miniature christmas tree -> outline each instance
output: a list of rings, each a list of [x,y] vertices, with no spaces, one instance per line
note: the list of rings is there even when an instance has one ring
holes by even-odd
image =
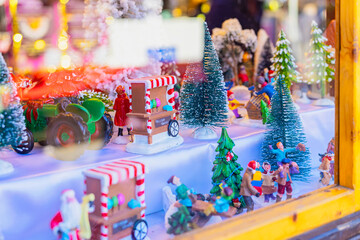
[[[181,205],[178,209],[178,211],[171,215],[169,219],[168,220],[170,227],[167,231],[168,234],[180,235],[181,234],[192,230],[192,229],[190,225],[191,217],[189,212],[187,208],[183,205]]]
[[[270,69],[270,68],[272,64],[271,60],[273,57],[273,47],[270,38],[267,38],[266,42],[265,42],[261,51],[261,53],[258,60],[258,63],[256,71],[257,75],[261,75],[265,68]]]
[[[335,64],[334,53],[333,51],[330,51],[330,47],[324,43],[328,40],[322,35],[322,31],[318,27],[317,23],[313,20],[312,24],[310,46],[310,50],[307,56],[308,56],[306,70],[306,74],[308,83],[320,83],[321,94],[321,98],[325,98],[326,94],[326,82],[330,82],[334,80],[335,73],[334,69],[329,66]]]
[[[180,94],[180,100],[181,102],[180,107],[181,117],[184,124],[190,127],[198,127],[203,125],[202,113],[201,109],[204,109],[204,102],[202,101],[203,93],[203,82],[207,79],[203,71],[202,63],[194,63],[188,65],[183,80],[183,85]]]
[[[263,161],[269,161],[273,167],[277,167],[276,156],[269,150],[269,145],[276,146],[277,142],[282,142],[285,148],[295,148],[299,143],[306,144],[306,139],[299,114],[298,113],[292,100],[288,84],[290,82],[284,80],[283,76],[275,75],[275,93],[271,101],[271,108],[269,117],[266,125],[269,131],[265,132],[265,136],[262,148],[262,155]],[[288,153],[286,157],[298,164],[300,169],[300,174],[294,176],[295,180],[300,175],[304,180],[310,173],[311,168],[309,152],[307,148],[305,151],[293,151]]]
[[[23,115],[22,107],[19,103],[19,100],[16,96],[16,89],[11,81],[8,69],[4,59],[0,53],[0,109],[2,109],[0,112],[0,149],[8,145],[18,145],[22,142],[23,138],[23,132],[25,129],[25,119]],[[13,168],[10,163],[5,162],[0,160],[0,174],[4,174],[13,171]]]
[[[290,43],[286,38],[285,32],[281,31],[279,35],[279,38],[276,44],[276,49],[273,60],[272,70],[274,71],[274,75],[278,77],[279,78],[281,77],[283,82],[285,83],[288,88],[291,86],[292,82],[294,82],[299,80],[298,74],[299,74],[296,69],[297,67],[295,63],[295,59],[292,55],[292,51],[289,45]]]
[[[228,116],[227,115],[227,100],[224,81],[217,54],[214,48],[209,31],[205,22],[205,36],[204,55],[202,64],[202,68],[197,64],[189,66],[187,70],[183,88],[181,95],[181,117],[185,124],[191,127],[198,127],[194,133],[194,138],[215,138],[216,134],[210,127],[221,127],[226,125]]]
[[[235,145],[233,141],[229,136],[225,128],[222,128],[221,138],[218,141],[218,145],[215,151],[218,152],[213,163],[214,165],[213,170],[212,168],[213,173],[212,180],[213,187],[210,192],[211,193],[221,197],[222,190],[220,186],[223,182],[234,191],[235,195],[234,198],[238,197],[242,180],[241,172],[243,169],[240,164],[235,161],[239,158],[232,150]]]
[[[261,109],[262,123],[265,124],[267,123],[269,115],[269,108],[267,104],[262,100],[261,99],[260,105]]]

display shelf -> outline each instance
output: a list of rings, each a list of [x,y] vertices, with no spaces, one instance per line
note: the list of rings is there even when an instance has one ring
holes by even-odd
[[[72,162],[64,162],[56,160],[45,154],[43,147],[37,146],[31,154],[23,156],[18,155],[10,150],[5,150],[1,153],[3,159],[13,163],[16,172],[0,178],[0,194],[2,201],[0,208],[0,227],[6,239],[30,239],[42,240],[55,239],[49,227],[49,222],[60,206],[60,194],[62,190],[70,188],[74,189],[80,201],[84,188],[82,171],[117,159],[135,159],[145,164],[149,172],[146,176],[146,215],[162,211],[162,199],[161,190],[166,184],[166,180],[172,175],[176,175],[181,178],[183,183],[199,192],[206,193],[211,189],[212,163],[215,156],[216,140],[196,140],[191,137],[192,129],[181,129],[181,134],[184,139],[184,144],[168,151],[148,156],[133,154],[125,152],[125,146],[110,144],[100,151],[86,151],[80,159]],[[316,181],[318,175],[315,169],[319,164],[318,153],[325,152],[328,141],[334,136],[335,116],[334,108],[322,108],[309,105],[301,105],[301,115],[308,141],[307,145],[310,149],[313,169],[313,176],[308,184],[294,184],[294,192],[297,196],[303,194],[301,185],[308,186],[307,191],[311,191],[311,181]],[[229,135],[234,141],[236,145],[233,150],[239,157],[238,161],[245,168],[248,161],[253,160],[261,161],[261,155],[260,150],[264,129],[231,125],[228,130]],[[150,238],[155,239],[153,234],[163,234],[160,230],[156,233],[162,222],[157,218],[153,233],[150,222]],[[219,135],[221,129],[216,129]],[[148,221],[152,221],[151,214]]]

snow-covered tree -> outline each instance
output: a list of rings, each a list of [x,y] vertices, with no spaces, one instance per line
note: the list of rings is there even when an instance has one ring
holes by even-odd
[[[257,45],[254,56],[254,75],[259,76],[264,70],[266,67],[269,71],[272,64],[271,59],[273,58],[274,54],[274,47],[269,37],[265,31],[266,30],[260,29],[258,33],[258,40]]]
[[[222,28],[213,28],[212,38],[214,45],[219,57],[223,72],[226,73],[231,69],[232,73],[226,75],[235,78],[235,83],[239,85],[238,76],[238,66],[242,61],[243,55],[245,51],[252,55],[255,51],[256,47],[257,37],[254,30],[248,29],[243,30],[238,20],[234,18],[233,19],[229,19],[223,22]],[[225,80],[231,80],[230,78]]]
[[[107,20],[111,17],[118,19],[119,18],[131,18],[140,19],[150,15],[157,15],[161,13],[163,4],[161,0],[85,0],[85,4],[83,21],[83,25],[87,30],[87,35],[90,35],[92,33],[97,33],[99,43],[101,43],[106,36],[107,24]]]
[[[16,95],[16,89],[10,78],[9,71],[2,55],[0,53],[0,120],[0,149],[8,145],[18,145],[22,142],[24,137],[25,123],[25,119],[23,113],[22,107],[19,102],[19,99]],[[13,168],[11,164],[0,160],[0,174],[11,172]]]
[[[210,134],[214,139],[216,137],[216,133],[208,127],[221,127],[227,125],[227,101],[224,80],[218,58],[206,23],[205,24],[205,34],[204,55],[202,64],[192,64],[188,67],[184,78],[184,82],[180,97],[181,101],[180,106],[180,110],[181,118],[185,125],[197,128],[194,134],[194,138],[201,138],[205,135],[209,136]]]
[[[315,21],[313,21],[312,24],[310,45],[310,49],[307,55],[306,78],[308,83],[320,83],[321,97],[324,98],[326,94],[326,82],[330,82],[334,80],[335,72],[331,65],[334,65],[335,63],[334,51],[331,51],[331,47],[324,43],[328,40],[323,35],[321,30]]]
[[[289,45],[290,45],[290,43],[287,39],[285,34],[282,30],[279,34],[279,38],[276,44],[276,50],[274,54],[274,56],[272,60],[273,64],[271,68],[274,72],[276,82],[278,78],[282,78],[282,80],[286,85],[289,89],[293,81],[294,82],[295,82],[299,80],[299,74],[297,70],[297,66],[294,61],[295,61],[295,59],[292,55],[292,50]]]

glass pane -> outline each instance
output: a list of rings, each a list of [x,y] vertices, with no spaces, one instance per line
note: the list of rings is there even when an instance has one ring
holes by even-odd
[[[9,220],[0,217],[0,238],[11,239],[50,239],[75,234],[80,227],[80,212],[90,219],[91,229],[85,229],[85,233],[117,239],[134,233],[137,240],[148,234],[151,239],[162,239],[170,235],[176,235],[293,198],[334,183],[335,121],[335,59],[336,53],[335,0],[306,1],[294,0],[163,0],[13,0],[0,2],[0,150],[0,191],[5,207],[0,209],[0,216],[9,216]],[[22,226],[17,232],[12,231],[14,220]],[[59,210],[62,218],[54,214]]]

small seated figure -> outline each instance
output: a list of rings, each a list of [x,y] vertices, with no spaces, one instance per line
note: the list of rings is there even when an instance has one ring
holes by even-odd
[[[176,190],[175,190],[177,198],[181,204],[187,207],[192,207],[192,202],[190,198],[189,197],[190,191],[185,185],[181,183],[180,178],[176,177],[177,176],[173,176],[166,182],[168,183],[177,186]]]
[[[248,87],[249,91],[254,91],[254,94],[255,96],[260,95],[264,93],[267,95],[270,100],[271,100],[272,96],[273,96],[275,91],[273,86],[265,81],[265,78],[262,76],[258,76],[256,80],[257,80],[258,87],[259,91],[255,91],[255,86]]]
[[[232,199],[234,195],[234,193],[232,189],[229,187],[227,186],[222,189],[221,197],[218,197],[215,202],[215,210],[219,213],[227,212],[229,210],[230,206],[230,202]]]

